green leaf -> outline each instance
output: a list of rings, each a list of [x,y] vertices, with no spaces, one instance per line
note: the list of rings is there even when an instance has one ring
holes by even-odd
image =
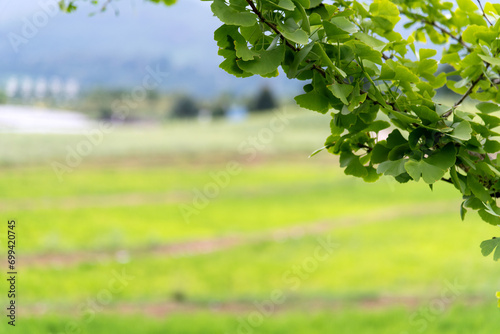
[[[295,100],[300,107],[319,112],[325,114],[329,109],[329,103],[328,98],[320,94],[313,90],[313,91],[295,97]]]
[[[478,8],[475,3],[471,0],[457,0],[458,7],[462,10],[467,13],[472,13],[478,10]]]
[[[274,1],[267,1],[270,3],[274,6],[278,8],[290,11],[292,11],[296,8],[295,7],[294,3],[290,0],[280,0],[276,2]]]
[[[297,0],[293,2],[300,4],[303,8],[309,8],[310,6],[310,1],[308,0]]]
[[[397,146],[390,151],[388,155],[389,160],[395,161],[396,160],[402,159],[408,152],[410,149],[408,143]]]
[[[307,6],[303,6],[302,3],[305,0],[292,0],[295,2],[296,8],[299,12],[302,18],[302,22],[301,25],[302,29],[308,34],[310,34],[310,27],[309,18],[304,8],[309,8],[309,3],[307,3]],[[301,44],[305,44],[307,43],[303,43]],[[309,0],[306,1],[309,2]]]
[[[500,209],[495,205],[497,204],[493,203],[489,202],[490,203],[483,203],[484,207],[485,207],[485,211],[492,215],[496,217],[500,217]]]
[[[474,195],[483,202],[485,203],[489,202],[493,200],[489,193],[473,174],[469,173],[467,175],[467,184]]]
[[[453,183],[456,188],[461,191],[461,193],[465,195],[467,191],[467,186],[465,181],[465,177],[457,173],[456,168],[451,168],[450,171],[450,176]]]
[[[246,43],[241,43],[237,41],[234,42],[234,43],[236,51],[236,56],[241,59],[246,61],[251,60],[252,60],[257,56],[259,56],[259,53],[249,49]]]
[[[446,172],[446,170],[455,164],[456,158],[456,151],[453,143],[449,143],[440,150],[429,157],[420,161],[410,160],[405,164],[405,168],[408,173],[415,181],[419,181],[421,176],[425,183],[431,184],[434,183],[442,178]]]
[[[479,113],[478,115],[484,122],[486,126],[490,129],[497,127],[500,125],[500,118],[497,117],[492,115],[488,114]]]
[[[354,155],[351,151],[343,151],[340,156],[339,162],[341,167],[347,167],[343,172],[347,175],[351,175],[357,177],[364,177],[368,173],[366,169],[361,163],[358,156]]]
[[[245,61],[241,60],[237,62],[238,66],[243,70],[250,73],[255,74],[262,75],[266,75],[275,71],[282,62],[284,58],[285,50],[285,46],[286,45],[282,44],[271,50],[267,51],[261,51],[259,56],[254,59],[255,60]]]
[[[467,213],[467,209],[464,207],[464,203],[463,201],[460,207],[460,212],[461,220],[464,221],[466,213]]]
[[[500,111],[500,105],[499,105],[495,103],[485,102],[484,102],[477,104],[476,107],[479,110],[484,113],[490,113],[498,111]]]
[[[496,262],[500,257],[500,239],[496,238],[492,239],[483,241],[480,245],[481,248],[481,252],[483,256],[487,256],[493,252],[495,250],[493,257]]]
[[[325,51],[321,43],[315,43],[313,47],[313,51],[317,53],[322,61],[329,67],[336,72],[344,79],[347,75],[345,72],[333,64],[332,60],[329,57]]]
[[[391,150],[379,142],[374,147],[371,153],[371,161],[374,165],[375,164],[381,163],[388,160],[388,155]]]
[[[378,51],[382,51],[386,45],[387,44],[365,33],[359,32],[357,32],[352,35],[356,38],[369,46]]]
[[[255,24],[258,19],[257,15],[249,12],[241,12],[237,10],[232,6],[226,5],[224,0],[214,0],[211,6],[212,12],[223,22],[229,25],[247,26],[251,26]]]
[[[454,129],[451,133],[448,134],[449,136],[462,140],[466,141],[471,139],[472,128],[471,127],[470,123],[466,121],[461,121]]]
[[[369,12],[366,4],[362,2],[354,1],[353,4],[353,8],[358,14],[364,18],[368,17],[370,14]]]
[[[400,20],[400,13],[396,5],[390,1],[386,0],[374,0],[370,6],[370,12],[373,16],[373,20],[378,26],[386,31],[391,31],[394,27]]]
[[[401,133],[398,129],[394,129],[388,136],[387,141],[387,147],[391,149],[397,146],[407,143],[407,140],[403,137]]]
[[[322,0],[310,0],[310,6],[307,8],[314,8],[318,6],[322,3]]]
[[[378,132],[391,126],[390,125],[388,122],[380,120],[378,120],[371,123],[365,128],[362,130],[365,132]]]
[[[344,173],[347,175],[351,175],[357,177],[365,177],[368,173],[366,169],[359,161],[359,159],[353,159],[353,161],[345,168]]]
[[[415,106],[411,106],[411,110],[421,119],[429,122],[430,123],[434,123],[440,121],[441,119],[437,113],[433,110],[427,107],[422,105],[418,106],[414,105]]]
[[[484,145],[484,150],[488,153],[495,153],[500,152],[500,142],[492,140],[487,140]]]
[[[481,33],[486,33],[490,30],[488,28],[474,24],[470,24],[472,25],[468,25],[464,32],[462,34],[462,39],[467,43],[471,43],[476,44],[478,39],[478,35]],[[470,55],[472,57],[477,57],[477,53],[475,52]]]
[[[416,117],[412,115],[405,113],[393,110],[394,109],[382,108],[385,110],[401,122],[405,124],[420,123],[420,120]]]
[[[500,66],[500,59],[480,54],[478,54],[479,57],[486,62],[494,66]]]
[[[395,68],[395,76],[394,80],[397,80],[407,82],[419,82],[420,80],[418,77],[407,68],[403,66],[399,65]]]
[[[394,79],[395,75],[395,73],[393,69],[388,65],[385,63],[383,63],[381,69],[381,73],[379,79],[380,80],[390,80]]]
[[[443,55],[440,61],[440,63],[445,64],[455,64],[460,62],[461,60],[461,59],[457,52],[452,53]]]
[[[407,159],[399,159],[401,160],[391,161],[387,161],[383,162],[378,166],[377,171],[379,174],[390,175],[395,177],[401,174],[406,173],[405,167],[405,163],[409,160]]]
[[[343,30],[336,25],[328,21],[324,21],[323,24],[324,29],[329,39],[336,40],[348,37],[349,33]]]
[[[304,61],[312,49],[314,45],[313,41],[311,43],[303,47],[299,52],[295,53],[293,62],[290,66],[287,73],[287,77],[290,79],[296,77],[299,65]]]
[[[238,41],[239,43],[244,44],[245,40],[242,35],[238,31],[238,27],[224,24],[218,28],[214,33],[214,40],[217,41],[217,44],[220,48],[234,50],[235,46],[233,41]]]
[[[308,35],[304,30],[300,29],[292,30],[286,27],[283,23],[279,22],[278,25],[283,36],[288,40],[295,43],[301,44],[303,45],[308,44],[309,40],[309,36]]]
[[[238,66],[236,62],[237,56],[236,58],[236,53],[234,50],[222,49],[218,51],[218,54],[226,58],[219,66],[220,68],[233,75],[237,77],[248,77],[253,75],[254,74],[250,73],[244,71],[240,68]]]
[[[409,160],[405,165],[405,169],[412,178],[414,180],[418,182],[421,176],[425,183],[431,184],[439,180],[443,177],[446,171],[438,167],[428,163],[424,160],[417,161],[415,160]]]
[[[423,140],[424,144],[426,140],[426,136],[431,136],[426,128],[422,127],[418,127],[409,134],[408,138],[408,142],[411,149],[414,150],[418,149],[419,143],[422,138],[423,138]]]
[[[349,95],[353,90],[353,86],[351,85],[345,84],[335,83],[333,84],[328,86],[328,87],[332,92],[334,96],[338,98],[346,105],[350,104],[349,103],[347,99]]]
[[[330,22],[342,30],[349,34],[352,34],[358,32],[358,27],[353,23],[348,20],[344,17],[335,17],[330,20]]]
[[[358,57],[371,61],[379,65],[382,65],[382,55],[380,52],[373,49],[364,43],[355,40],[351,40],[347,42],[346,41],[345,45],[349,46]]]
[[[482,220],[492,225],[496,226],[500,225],[500,217],[492,215],[485,210],[483,209],[481,209],[477,211]]]
[[[437,53],[438,52],[434,49],[427,49],[423,48],[419,50],[419,56],[420,60],[427,59],[425,58],[430,58],[436,55]]]
[[[316,155],[327,148],[326,146],[323,147],[318,149],[314,151],[310,154],[308,158],[310,158]]]
[[[448,144],[424,160],[429,164],[433,165],[442,169],[446,170],[455,164],[456,160],[456,150],[453,143],[448,143]]]
[[[369,183],[377,181],[380,177],[380,174],[378,174],[375,168],[368,166],[370,167],[365,167],[366,171],[367,169],[367,173],[364,177],[363,175],[363,179],[365,182],[369,182]]]

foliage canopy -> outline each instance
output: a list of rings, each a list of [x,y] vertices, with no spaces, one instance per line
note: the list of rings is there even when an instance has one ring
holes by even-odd
[[[495,155],[500,149],[498,127],[500,123],[500,92],[498,86],[500,82],[500,5],[469,0],[448,1],[376,0],[366,3],[359,1],[284,0],[212,0],[211,9],[223,24],[213,33],[223,60],[219,67],[238,77],[257,75],[268,77],[278,76],[280,68],[289,79],[305,80],[304,93],[294,98],[299,106],[321,113],[331,113],[331,132],[322,149],[338,156],[346,174],[374,182],[382,175],[389,175],[402,183],[421,180],[431,186],[438,181],[450,182],[463,196],[460,212],[463,219],[468,209],[477,210],[482,219],[492,225],[500,225],[500,208],[495,201],[500,195],[500,159]],[[449,105],[435,102],[436,91],[444,85],[460,96]],[[484,256],[494,252],[494,260],[500,259],[500,248],[496,238],[481,243]],[[477,101],[476,110],[464,109],[463,104],[468,97]],[[455,69],[449,73],[437,73],[439,64],[449,64]],[[72,2],[67,4],[62,1],[61,8],[71,10]],[[426,42],[434,47],[417,48]],[[381,131],[390,131],[388,137],[384,139]]]

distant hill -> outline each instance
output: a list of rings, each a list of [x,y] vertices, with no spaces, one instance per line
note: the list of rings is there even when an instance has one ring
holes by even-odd
[[[187,92],[203,97],[225,92],[232,92],[238,94],[255,92],[264,82],[270,84],[278,94],[294,94],[300,90],[300,83],[290,81],[283,77],[268,79],[257,77],[242,79],[235,78],[218,68],[221,59],[217,54],[217,48],[212,32],[221,24],[210,12],[209,3],[196,0],[182,0],[172,7],[133,1],[118,1],[114,8],[119,8],[119,16],[114,15],[113,6],[105,13],[89,17],[94,8],[84,4],[76,13],[64,14],[59,12],[49,19],[47,24],[39,28],[37,33],[18,46],[19,52],[15,52],[9,40],[15,34],[24,38],[22,32],[23,28],[44,15],[37,3],[23,4],[11,2],[10,6],[0,6],[0,84],[4,85],[8,77],[50,78],[54,76],[78,79],[83,89],[99,86],[128,88],[140,84],[145,73],[144,68],[148,65],[155,67],[158,63],[161,69],[169,72],[168,80],[163,84],[162,89],[177,92]]]

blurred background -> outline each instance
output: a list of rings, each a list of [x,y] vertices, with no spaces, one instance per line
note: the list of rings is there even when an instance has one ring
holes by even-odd
[[[424,183],[401,185],[386,177],[371,185],[344,175],[336,157],[324,152],[308,158],[328,137],[330,116],[299,109],[293,102],[303,83],[285,78],[234,78],[220,69],[213,32],[220,24],[211,14],[209,1],[181,0],[171,7],[140,1],[111,2],[106,12],[93,15],[97,8],[82,2],[75,14],[60,13],[55,1],[23,2],[0,0],[0,199],[2,256],[7,257],[7,219],[17,220],[18,288],[16,329],[8,325],[5,310],[0,325],[1,333],[231,333],[497,333],[500,323],[495,292],[500,289],[499,264],[480,254],[479,243],[496,235],[497,229],[482,222],[475,214],[468,214],[465,221],[460,221],[458,193],[448,184],[436,184],[432,192]],[[1,282],[2,305],[8,305],[6,279]],[[439,100],[455,99],[450,92],[440,91]]]

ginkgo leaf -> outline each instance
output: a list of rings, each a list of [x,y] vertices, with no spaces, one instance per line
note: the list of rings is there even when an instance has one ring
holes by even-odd
[[[487,256],[493,252],[494,250],[493,258],[496,262],[500,257],[500,239],[496,238],[491,239],[483,241],[480,245],[483,256]]]

